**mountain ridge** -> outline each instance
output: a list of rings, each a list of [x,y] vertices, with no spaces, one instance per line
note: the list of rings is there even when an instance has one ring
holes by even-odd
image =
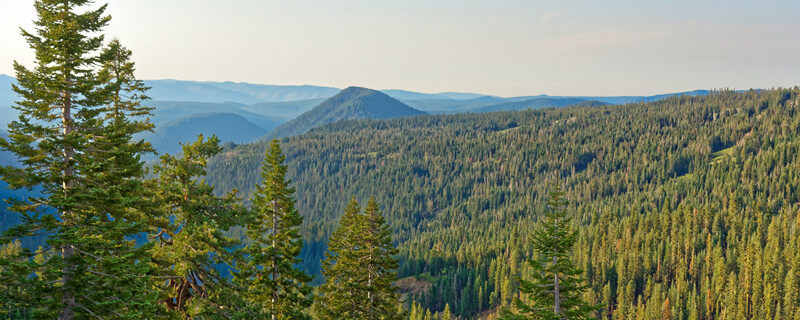
[[[299,135],[311,129],[341,120],[356,119],[386,119],[427,114],[425,112],[415,109],[394,98],[380,91],[359,87],[348,87],[332,97],[324,101],[317,106],[270,132],[268,136],[281,137]]]
[[[200,133],[207,136],[216,135],[222,142],[245,143],[253,141],[267,133],[269,131],[253,123],[240,115],[232,113],[202,113],[188,116],[164,123],[151,132],[141,134],[141,138],[151,143],[156,151],[160,154],[168,153],[173,154],[180,153],[181,149],[180,143],[195,141]]]

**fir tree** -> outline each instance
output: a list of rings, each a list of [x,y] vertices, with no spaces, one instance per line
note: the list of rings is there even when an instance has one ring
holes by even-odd
[[[154,168],[158,178],[148,183],[154,195],[154,202],[159,205],[155,215],[149,220],[156,232],[149,237],[159,243],[154,253],[154,260],[160,266],[162,277],[169,280],[162,290],[168,296],[165,302],[169,309],[184,319],[207,318],[233,318],[246,319],[250,312],[242,296],[244,292],[233,285],[223,272],[228,272],[230,267],[245,261],[235,248],[241,247],[242,241],[226,236],[225,232],[235,226],[244,224],[248,212],[240,206],[240,200],[234,191],[221,197],[214,194],[214,187],[207,184],[203,179],[208,158],[220,153],[219,139],[213,136],[206,140],[201,134],[195,142],[184,144],[182,157],[167,155],[161,156],[161,163]]]
[[[567,203],[563,198],[563,193],[558,185],[551,191],[546,215],[540,223],[541,227],[533,233],[533,248],[537,251],[539,258],[528,261],[534,272],[532,281],[519,279],[521,293],[530,295],[533,305],[526,305],[521,299],[517,298],[515,303],[517,314],[505,309],[502,313],[502,319],[514,320],[531,319],[552,320],[567,319],[574,320],[595,318],[595,311],[599,310],[602,306],[592,305],[580,299],[580,294],[589,287],[581,277],[582,271],[572,264],[570,254],[577,237],[577,232],[571,230],[571,219],[567,215],[566,207]]]
[[[325,258],[322,262],[322,274],[325,278],[325,283],[318,288],[319,296],[314,306],[314,310],[317,316],[322,319],[357,319],[365,314],[363,302],[367,299],[358,295],[363,292],[356,281],[352,281],[360,275],[357,264],[357,256],[355,250],[357,244],[353,235],[354,229],[360,222],[362,218],[360,214],[361,209],[354,196],[346,207],[339,223],[339,227],[332,233],[328,243],[328,250],[325,254]]]
[[[392,245],[391,233],[380,211],[378,203],[371,198],[362,212],[356,199],[352,198],[345,210],[339,226],[329,239],[329,250],[323,263],[323,271],[326,281],[319,289],[320,297],[315,307],[317,315],[325,319],[340,319],[344,318],[363,319],[404,319],[406,315],[399,302],[397,290],[392,284],[397,278],[396,274],[397,262],[395,258],[396,250]]]
[[[2,167],[0,177],[14,189],[41,188],[43,196],[13,202],[11,209],[20,214],[22,223],[4,233],[4,240],[47,234],[46,244],[35,253],[22,249],[3,269],[0,278],[10,290],[8,301],[24,307],[31,318],[147,318],[159,312],[156,296],[150,292],[150,279],[142,275],[150,272],[148,246],[137,246],[131,237],[146,230],[135,218],[142,216],[139,206],[144,198],[140,179],[144,173],[139,155],[150,150],[146,144],[132,142],[132,135],[146,129],[142,126],[116,126],[129,121],[130,107],[112,115],[111,111],[123,103],[139,104],[140,95],[121,97],[121,92],[130,92],[127,87],[115,92],[107,90],[112,82],[125,86],[137,83],[134,77],[130,54],[112,59],[99,51],[103,45],[102,30],[111,18],[105,15],[105,6],[86,11],[87,0],[37,0],[34,5],[37,13],[36,31],[22,33],[36,54],[35,67],[30,69],[14,62],[18,83],[12,87],[21,98],[14,107],[21,112],[19,118],[9,125],[9,140],[0,139],[0,148],[13,152],[21,161],[22,167]],[[103,71],[108,63],[126,64],[125,77],[105,77]],[[109,52],[120,49],[119,45],[103,50]],[[147,110],[142,108],[139,116],[147,116]]]
[[[370,196],[357,229],[354,233],[356,240],[361,242],[358,261],[360,262],[359,267],[362,273],[362,280],[366,285],[367,306],[364,319],[403,319],[404,315],[401,311],[398,296],[398,288],[392,285],[397,279],[396,269],[398,268],[398,263],[395,257],[397,251],[392,244],[391,231],[387,225],[385,219],[381,213],[379,204]]]
[[[286,177],[285,158],[277,140],[272,140],[262,165],[261,172],[262,183],[258,185],[252,199],[252,215],[247,223],[247,237],[249,241],[243,251],[249,258],[236,275],[235,281],[245,289],[248,301],[257,306],[263,306],[265,317],[284,320],[311,319],[304,311],[312,302],[310,295],[311,289],[307,284],[312,279],[296,267],[300,262],[299,255],[304,244],[297,231],[303,220],[294,207],[293,188],[289,186],[290,182]]]

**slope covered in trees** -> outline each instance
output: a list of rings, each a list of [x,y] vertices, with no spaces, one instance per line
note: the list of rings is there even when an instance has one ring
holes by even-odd
[[[800,88],[762,91],[718,92],[702,97],[680,96],[656,102],[618,106],[578,107],[478,114],[431,116],[384,120],[357,120],[334,123],[301,136],[283,140],[289,177],[296,184],[297,209],[306,219],[301,231],[307,243],[303,256],[305,269],[317,275],[324,245],[346,203],[340,195],[373,196],[382,203],[400,252],[400,276],[423,284],[405,291],[425,309],[440,311],[448,307],[458,316],[473,316],[510,303],[516,295],[515,276],[528,276],[531,271],[522,261],[533,256],[529,232],[543,212],[548,183],[561,182],[578,235],[573,262],[584,269],[591,288],[585,299],[606,305],[604,312],[618,319],[641,315],[647,319],[663,315],[683,319],[796,318],[800,263],[799,174]],[[208,180],[223,190],[239,187],[246,195],[255,182],[265,143],[240,146],[226,151],[210,163]]]
[[[166,153],[175,154],[181,151],[181,143],[193,142],[199,134],[206,134],[210,132],[217,136],[221,141],[239,143],[245,143],[253,141],[267,133],[265,129],[252,123],[246,119],[238,115],[230,113],[208,113],[188,116],[175,121],[165,123],[159,126],[152,132],[143,134],[142,138],[151,143],[160,154]]]
[[[520,101],[502,103],[475,109],[470,111],[476,112],[509,111],[531,109],[538,109],[550,107],[561,107],[582,104],[585,106],[593,106],[604,105],[605,103],[597,101],[580,99],[578,98],[551,98],[543,97]]]
[[[421,115],[426,113],[415,109],[381,92],[365,88],[355,87],[350,87],[343,90],[336,95],[326,100],[311,110],[284,124],[274,130],[270,135],[279,137],[299,135],[311,129],[341,120],[356,119],[383,119],[405,117]]]

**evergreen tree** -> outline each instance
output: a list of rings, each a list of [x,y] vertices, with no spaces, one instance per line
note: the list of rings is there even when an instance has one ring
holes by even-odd
[[[358,257],[355,250],[358,244],[355,238],[354,230],[361,222],[362,218],[360,214],[361,208],[354,196],[348,204],[339,222],[339,226],[332,234],[328,242],[328,250],[322,263],[322,274],[325,278],[325,282],[318,289],[319,296],[314,306],[314,311],[319,318],[327,320],[340,319],[360,319],[365,313],[365,305],[366,297],[361,295],[363,290],[359,283],[353,280],[359,278],[361,272],[358,268]]]
[[[207,184],[203,179],[208,158],[220,152],[219,139],[213,136],[206,140],[201,134],[195,142],[183,145],[183,153],[181,157],[166,155],[161,156],[161,163],[154,168],[158,178],[148,182],[154,194],[154,201],[159,206],[150,221],[155,233],[149,236],[159,243],[154,250],[154,258],[167,282],[161,289],[168,296],[165,302],[168,308],[183,319],[197,319],[248,318],[250,311],[243,297],[244,290],[235,287],[226,276],[231,267],[243,262],[244,258],[236,249],[242,246],[242,241],[228,237],[225,233],[235,226],[244,224],[247,213],[234,191],[221,197],[214,194],[214,187]]]
[[[361,271],[361,281],[366,284],[365,289],[367,298],[364,319],[403,319],[405,313],[401,311],[398,296],[398,288],[392,285],[397,279],[396,271],[398,263],[395,257],[397,252],[392,243],[391,232],[380,210],[379,204],[371,196],[364,210],[363,215],[354,233],[357,238],[353,239],[362,243],[358,246],[361,250],[358,257],[359,267]]]
[[[248,302],[262,307],[266,317],[284,320],[311,319],[304,311],[312,302],[310,294],[311,288],[307,284],[312,279],[296,267],[301,262],[299,256],[304,244],[297,231],[303,220],[294,207],[294,200],[292,196],[294,189],[289,186],[290,181],[285,178],[286,173],[285,158],[277,140],[272,140],[261,167],[262,184],[258,185],[252,199],[252,215],[246,225],[248,243],[243,251],[249,258],[236,275],[235,281],[245,289]]]
[[[529,264],[535,270],[532,281],[519,279],[520,293],[529,294],[533,305],[527,305],[517,297],[515,305],[518,313],[513,313],[507,309],[503,311],[502,318],[510,320],[533,319],[550,320],[567,319],[574,320],[595,318],[595,312],[602,306],[592,305],[580,299],[580,294],[589,287],[581,277],[582,271],[572,264],[570,254],[577,238],[577,232],[571,230],[571,219],[567,214],[566,207],[567,203],[563,198],[563,193],[558,185],[551,191],[547,211],[540,228],[534,231],[533,240],[533,247],[537,252],[540,258],[529,260]]]
[[[12,87],[21,98],[14,107],[20,111],[20,117],[9,125],[9,139],[0,139],[0,147],[13,153],[21,160],[22,167],[7,166],[0,169],[0,177],[14,189],[41,188],[43,196],[12,202],[11,209],[19,213],[22,223],[4,233],[4,240],[47,234],[46,244],[35,253],[25,249],[9,260],[0,277],[9,291],[8,302],[22,306],[32,318],[148,318],[159,312],[157,297],[151,290],[152,280],[145,276],[150,270],[148,246],[138,246],[132,238],[146,229],[137,218],[142,217],[141,206],[145,198],[141,182],[144,171],[139,155],[150,150],[146,144],[133,142],[131,136],[147,128],[141,125],[128,126],[133,108],[143,98],[144,86],[129,90],[138,84],[134,77],[130,53],[119,46],[118,42],[101,52],[104,37],[100,33],[111,18],[105,15],[105,6],[86,11],[87,0],[37,0],[34,5],[37,13],[36,31],[22,33],[36,54],[35,68],[29,69],[15,62],[18,84]],[[112,62],[126,66],[113,76],[107,72]],[[140,107],[137,115],[146,116],[149,110]],[[111,58],[107,52],[128,53]],[[121,90],[111,91],[112,83],[120,85]],[[134,91],[139,92],[131,96],[121,96]]]
[[[20,255],[22,248],[20,241],[15,241],[7,244],[0,244],[0,276],[3,276],[5,281],[0,281],[0,318],[5,319],[23,319],[27,318],[26,311],[15,298],[14,294],[17,289],[14,284],[9,282],[7,277],[15,273],[10,268],[14,267],[16,260],[20,259]]]
[[[319,289],[320,297],[315,307],[318,316],[324,319],[404,319],[406,315],[399,302],[397,290],[392,284],[397,278],[396,274],[397,262],[395,258],[396,250],[392,245],[391,233],[376,201],[370,198],[363,213],[354,196],[349,203],[341,219],[340,225],[332,235],[329,241],[329,250],[323,263],[323,271],[326,281]]]

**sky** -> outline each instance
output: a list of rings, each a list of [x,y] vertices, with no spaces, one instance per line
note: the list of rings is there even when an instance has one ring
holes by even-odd
[[[139,78],[246,82],[266,84],[307,84],[343,87],[354,85],[378,89],[404,89],[425,92],[472,92],[505,96],[544,94],[559,95],[639,95],[717,88],[745,89],[800,85],[800,0],[745,1],[681,0],[667,1],[638,0],[634,1],[508,0],[481,1],[473,0],[291,0],[97,0],[93,6],[108,2],[108,13],[113,17],[106,34],[118,38],[133,51]],[[31,30],[34,17],[33,0],[0,0],[0,74],[13,75],[12,61],[30,65],[34,55],[20,35],[19,26]]]

